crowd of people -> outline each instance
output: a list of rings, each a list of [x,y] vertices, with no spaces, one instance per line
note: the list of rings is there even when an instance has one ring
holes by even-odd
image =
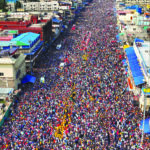
[[[146,150],[150,149],[150,142],[148,136],[144,135],[144,143],[141,147],[141,132],[139,129],[139,124],[142,119],[142,113],[138,107],[134,107],[132,103],[134,96],[132,93],[127,90],[127,75],[123,67],[122,60],[125,56],[125,54],[116,38],[117,33],[118,35],[117,22],[114,10],[115,4],[115,0],[94,0],[80,15],[73,30],[70,30],[61,42],[62,45],[61,50],[56,52],[52,55],[48,52],[43,53],[43,54],[33,70],[36,77],[36,81],[34,85],[25,86],[22,90],[23,92],[19,99],[11,111],[11,115],[5,123],[0,131],[0,149],[11,150],[82,150],[139,150],[143,149]],[[41,76],[45,78],[45,82],[41,84],[40,80]],[[65,66],[59,66],[62,61]]]

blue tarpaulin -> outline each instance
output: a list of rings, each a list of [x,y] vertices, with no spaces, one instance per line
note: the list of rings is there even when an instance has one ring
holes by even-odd
[[[9,55],[12,55],[17,51],[18,47],[13,47],[13,48],[5,50],[2,50],[0,53],[0,55],[2,55],[7,52]]]
[[[126,9],[136,9],[140,7],[137,5],[131,5],[133,6],[128,6],[124,8]]]
[[[146,118],[148,119],[145,119],[144,132],[145,133],[150,134],[150,118]],[[143,127],[143,121],[144,120],[140,121],[140,128],[142,131]]]
[[[134,41],[137,42],[143,42],[145,41],[137,38],[135,38]]]
[[[22,84],[24,84],[29,82],[34,83],[36,79],[36,77],[30,75],[26,75],[22,80]]]
[[[66,5],[70,5],[70,3],[60,1],[59,3],[62,4]]]
[[[60,23],[62,21],[57,19],[58,18],[54,18],[53,17],[52,22],[56,23]]]
[[[82,2],[83,5],[88,5],[88,2]]]
[[[136,55],[133,47],[130,47],[125,49],[127,57],[128,57],[129,67],[130,65],[130,70],[131,70],[135,85],[137,86],[138,85],[145,83],[144,78],[143,71],[142,73],[141,66],[140,67],[139,63],[137,59],[137,56]]]
[[[122,60],[123,66],[128,66],[126,62],[126,59],[124,59]]]
[[[124,6],[125,6],[125,3],[121,3],[123,2],[119,3],[119,5]]]
[[[40,41],[37,46],[33,49],[31,53],[24,53],[24,55],[34,55],[41,47],[43,43],[43,41]]]

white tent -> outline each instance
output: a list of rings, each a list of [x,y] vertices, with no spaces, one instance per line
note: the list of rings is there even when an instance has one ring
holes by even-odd
[[[58,66],[63,67],[65,66],[65,63],[61,62],[63,63],[59,63],[61,64]]]
[[[56,47],[57,51],[58,50],[61,48],[61,44],[58,44]]]
[[[45,83],[45,78],[43,77],[41,77],[40,80],[41,83]]]

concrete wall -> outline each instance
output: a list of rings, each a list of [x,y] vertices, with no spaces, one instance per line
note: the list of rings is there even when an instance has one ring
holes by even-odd
[[[0,76],[0,87],[6,88],[9,87],[7,88],[12,88],[16,89],[18,88],[18,84],[21,83],[21,79],[23,78],[26,73],[25,57],[24,55],[20,55],[16,61],[15,64],[0,64],[0,72],[4,73],[4,76]],[[17,74],[18,72],[18,76],[17,78]]]
[[[4,76],[7,77],[13,77],[13,73],[14,75],[13,70],[13,65],[9,64],[2,64],[4,65],[0,65],[0,72],[4,73]]]

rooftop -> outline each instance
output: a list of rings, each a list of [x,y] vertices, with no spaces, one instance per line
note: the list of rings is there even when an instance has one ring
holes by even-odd
[[[3,95],[6,94],[4,95],[8,94],[13,93],[13,90],[15,89],[11,88],[0,88],[0,95]]]
[[[3,57],[5,58],[0,58],[0,64],[15,64],[16,61],[17,60],[11,57]],[[0,89],[1,89],[1,88],[0,87]]]
[[[144,62],[145,62],[145,64],[149,69],[150,67],[150,42],[148,41],[143,41],[145,42],[140,44],[143,46],[139,47],[138,48],[138,49]]]
[[[26,32],[28,33],[24,33],[17,37],[11,40],[13,42],[17,42],[18,41],[22,43],[23,44],[24,42],[25,45],[29,45],[33,42],[39,37],[40,37],[40,34],[33,33],[31,32]]]

